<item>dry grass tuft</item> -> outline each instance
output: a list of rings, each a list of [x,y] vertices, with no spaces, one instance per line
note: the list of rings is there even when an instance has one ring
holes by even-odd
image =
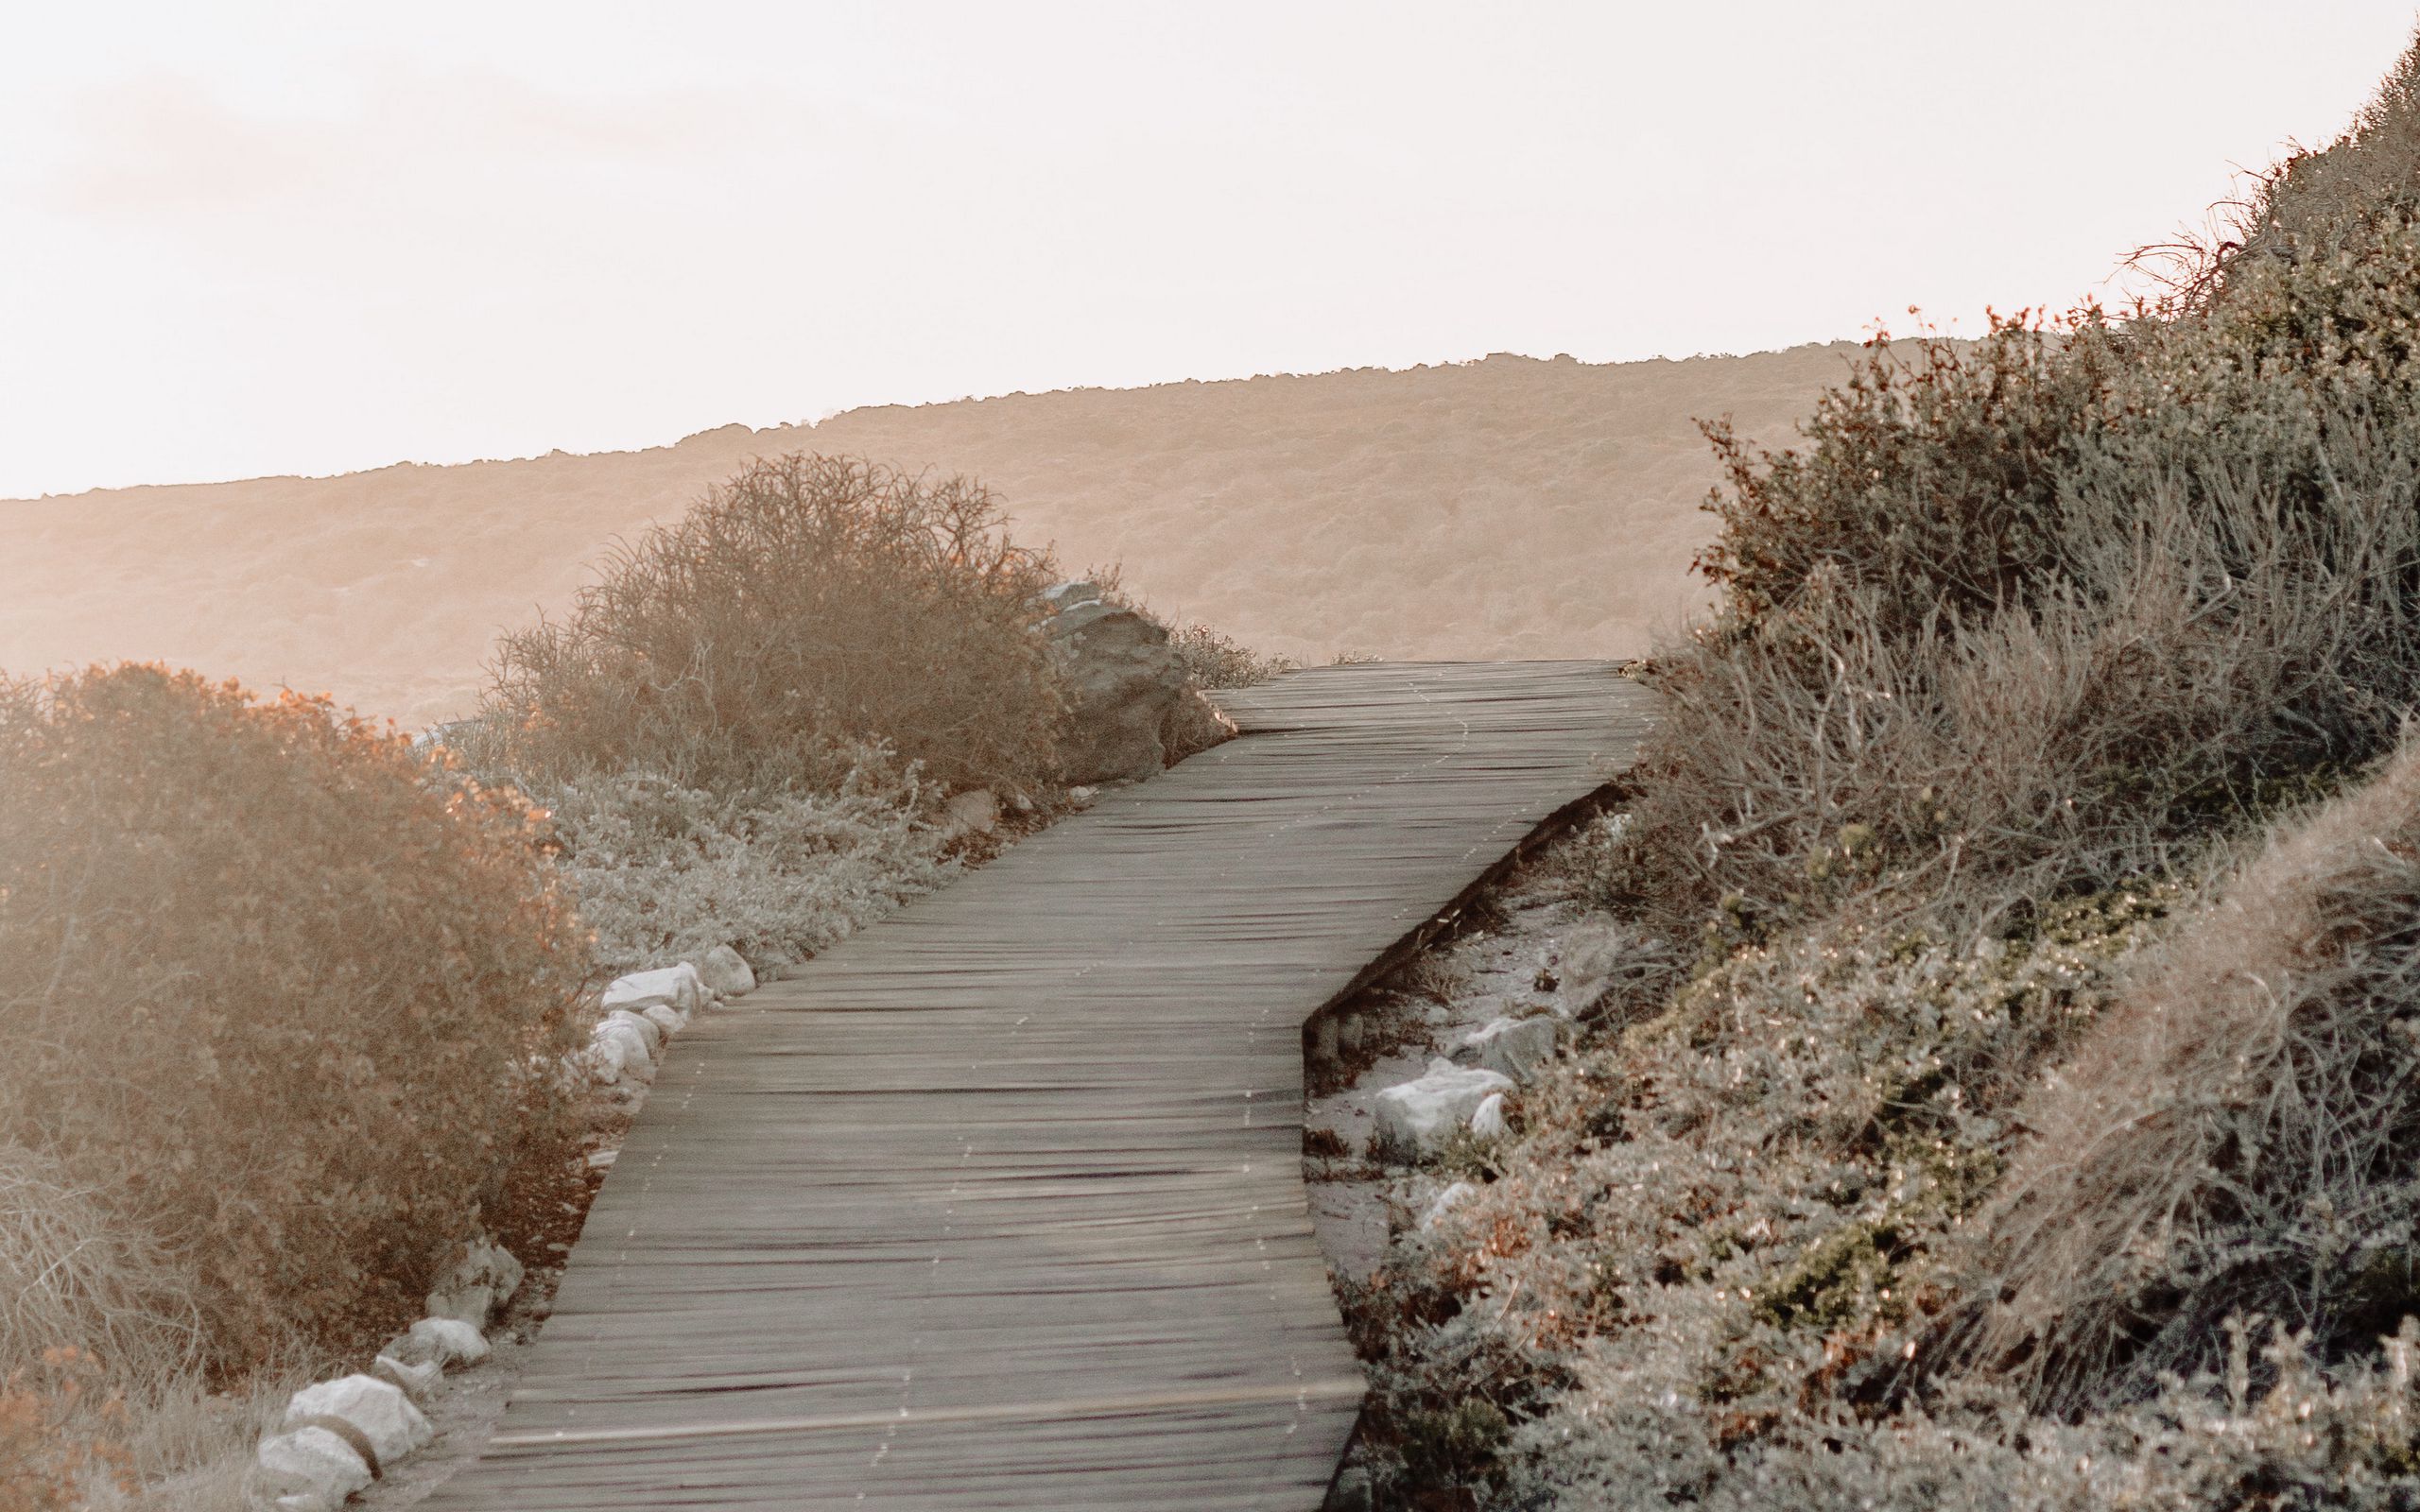
[[[2420,1214],[2420,747],[2403,751],[2377,780],[2283,833],[2164,949],[2159,968],[2101,1020],[2048,1084],[2017,1109],[2018,1123],[2042,1133],[2014,1159],[1986,1229],[1990,1270],[1977,1291],[1991,1301],[1970,1352],[1989,1369],[2024,1386],[2042,1410],[2060,1414],[2152,1394],[2163,1374],[2215,1369],[2230,1315],[2273,1317],[2325,1353],[2366,1347],[2420,1306],[2414,1247]]]
[[[59,1162],[16,1144],[0,1143],[0,1366],[23,1369],[53,1349],[75,1349],[81,1358],[107,1362],[119,1381],[169,1380],[196,1365],[201,1345],[199,1306],[186,1290],[190,1279],[163,1246],[113,1214],[102,1193],[74,1184]]]

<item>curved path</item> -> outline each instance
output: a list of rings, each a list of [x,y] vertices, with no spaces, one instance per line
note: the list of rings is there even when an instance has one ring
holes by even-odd
[[[1556,815],[1626,765],[1645,723],[1645,694],[1605,663],[1371,664],[1314,670],[1220,698],[1246,733],[1065,821],[688,1031],[672,1054],[588,1219],[528,1368],[484,1455],[424,1505],[460,1512],[680,1508],[1317,1508],[1350,1433],[1363,1387],[1314,1241],[1300,1171],[1301,1024]]]

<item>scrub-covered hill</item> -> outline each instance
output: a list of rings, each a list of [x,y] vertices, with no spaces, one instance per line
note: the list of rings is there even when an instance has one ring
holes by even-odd
[[[1685,565],[1713,529],[1700,507],[1718,472],[1694,421],[1731,416],[1743,435],[1781,444],[1855,348],[1840,345],[1747,356],[1601,365],[1507,357],[1440,367],[1028,395],[851,411],[810,427],[723,428],[649,451],[382,469],[327,479],[278,478],[0,502],[0,668],[19,675],[106,659],[161,660],[261,686],[292,685],[416,725],[468,712],[496,632],[562,605],[608,543],[676,516],[751,456],[811,449],[978,476],[1007,503],[1021,541],[1053,541],[1069,568],[1120,562],[1126,584],[1168,618],[1207,620],[1253,645],[1310,660],[1353,650],[1396,657],[1484,658],[1635,654],[1702,599]]]

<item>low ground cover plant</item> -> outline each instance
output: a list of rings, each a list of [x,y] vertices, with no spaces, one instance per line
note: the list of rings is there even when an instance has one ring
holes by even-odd
[[[594,954],[602,971],[622,971],[701,954],[719,944],[731,944],[759,969],[804,960],[951,876],[958,866],[949,831],[933,820],[930,795],[878,751],[870,749],[835,791],[786,789],[732,794],[689,787],[644,771],[595,777],[544,789],[563,872],[594,934]]]

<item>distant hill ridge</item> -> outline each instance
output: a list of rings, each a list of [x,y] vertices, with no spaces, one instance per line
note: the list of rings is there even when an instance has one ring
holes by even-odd
[[[1055,542],[1069,569],[1121,562],[1127,584],[1166,615],[1213,623],[1254,646],[1318,660],[1346,650],[1416,659],[1634,655],[1702,599],[1685,568],[1711,524],[1698,507],[1717,475],[1694,420],[1730,415],[1743,434],[1780,445],[1857,347],[1839,343],[1772,353],[1599,365],[1504,356],[1445,366],[1054,392],[848,411],[810,426],[721,427],[652,450],[438,466],[405,464],[342,476],[136,488],[0,504],[0,669],[18,674],[107,659],[162,660],[267,687],[290,684],[416,726],[466,711],[497,630],[564,604],[607,543],[671,518],[752,456],[811,449],[980,477],[1007,503],[1020,540]]]

